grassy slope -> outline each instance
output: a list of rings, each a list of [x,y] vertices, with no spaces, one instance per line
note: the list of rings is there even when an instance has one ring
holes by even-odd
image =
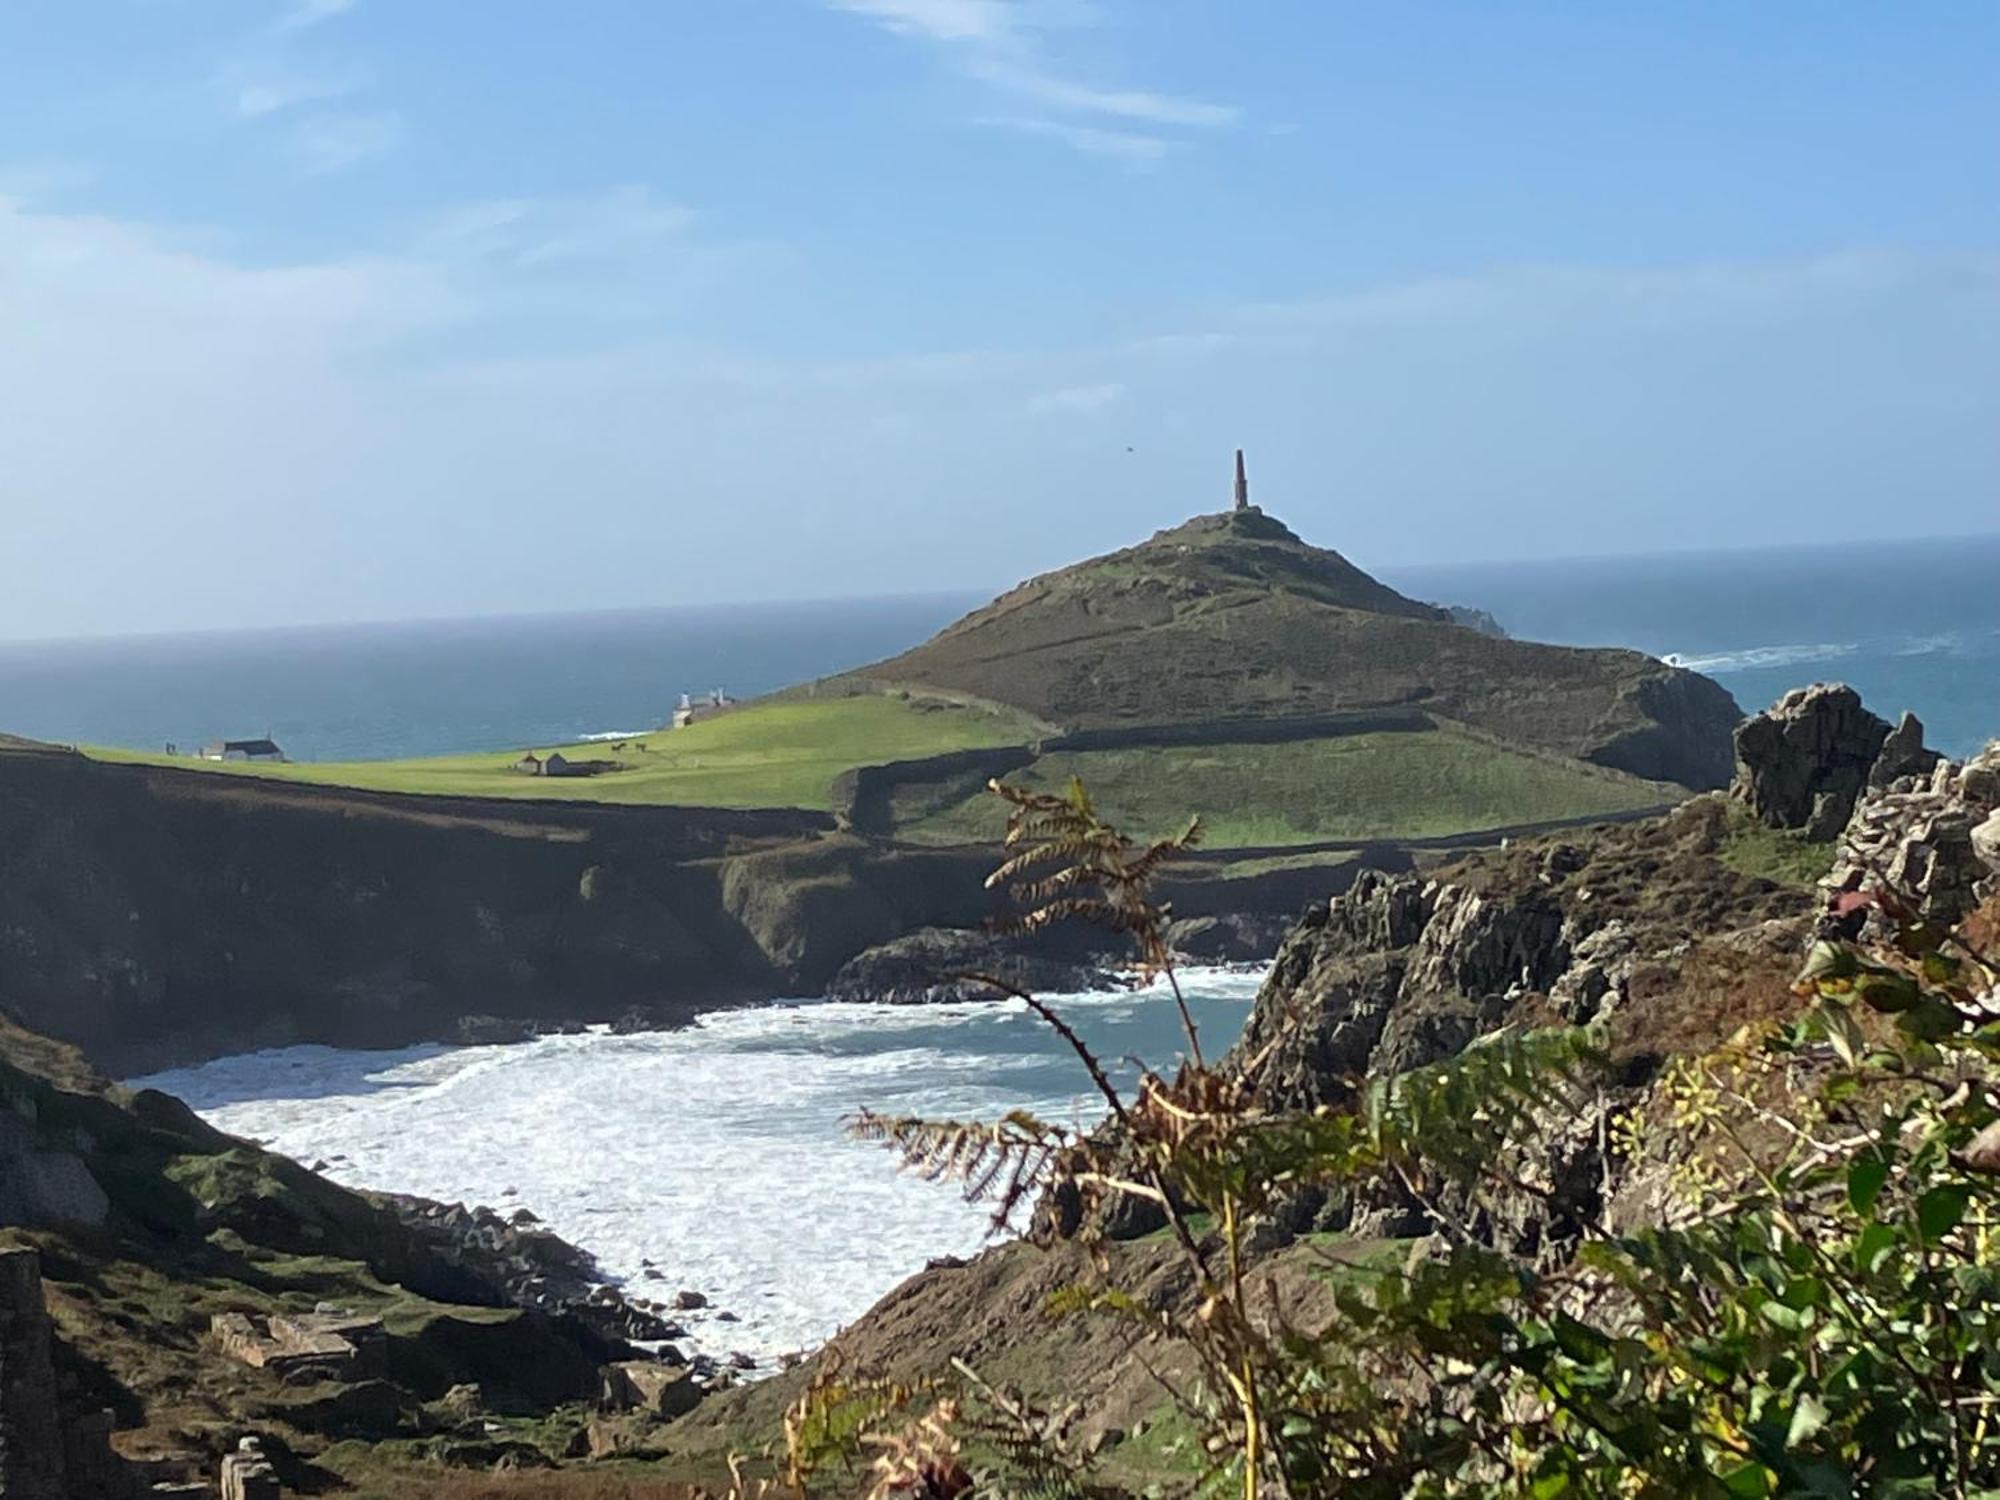
[[[1109,815],[1148,835],[1164,834],[1185,811],[1201,811],[1212,847],[1263,847],[1355,838],[1429,836],[1620,811],[1670,800],[1652,784],[1503,748],[1461,734],[1441,732],[1369,734],[1280,744],[1249,744],[1062,753],[1045,756],[1015,779],[1053,789],[1080,775]],[[971,796],[940,809],[925,808],[917,794],[907,799],[912,821],[898,832],[917,841],[970,841],[998,834],[1002,812],[988,795]]]
[[[1022,742],[1035,733],[1031,720],[1007,711],[886,695],[763,703],[680,730],[661,730],[638,738],[622,753],[603,743],[535,748],[541,755],[560,747],[568,759],[611,758],[626,762],[629,769],[590,778],[558,779],[525,776],[512,770],[520,750],[406,760],[308,763],[264,766],[216,763],[112,749],[89,749],[94,757],[394,792],[727,807],[793,806],[825,810],[833,778],[853,766]]]

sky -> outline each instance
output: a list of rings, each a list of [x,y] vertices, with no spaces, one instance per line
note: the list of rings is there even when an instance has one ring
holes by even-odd
[[[0,0],[0,639],[997,587],[1227,503],[1231,449],[1248,450],[1253,497],[1307,537],[1372,566],[1986,532],[2000,527],[2000,7],[1959,3],[1354,4],[1309,0]]]

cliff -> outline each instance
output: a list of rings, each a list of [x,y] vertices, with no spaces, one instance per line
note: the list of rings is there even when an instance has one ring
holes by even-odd
[[[995,909],[981,882],[995,860],[988,848],[913,849],[834,831],[832,818],[804,812],[625,807],[400,796],[99,762],[53,750],[0,752],[0,1004],[34,1029],[80,1046],[112,1073],[130,1074],[206,1057],[305,1042],[371,1047],[517,1034],[531,1026],[631,1020],[640,1025],[679,1025],[704,1009],[817,991],[854,955],[924,926],[975,927]],[[1390,851],[1355,850],[1318,864],[1233,878],[1232,870],[1195,867],[1178,875],[1171,891],[1183,915],[1296,910],[1311,892],[1367,863],[1408,863]]]

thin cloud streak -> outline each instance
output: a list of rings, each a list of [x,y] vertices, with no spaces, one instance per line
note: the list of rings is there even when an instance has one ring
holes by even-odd
[[[307,172],[317,175],[331,174],[351,169],[400,145],[406,134],[400,116],[392,112],[323,114],[302,121],[292,137],[292,147]]]
[[[1135,167],[1156,164],[1174,150],[1174,143],[1160,137],[1034,117],[986,116],[974,121],[979,125],[1057,141],[1081,153],[1118,160]]]
[[[1048,59],[1044,38],[1054,26],[1088,24],[1092,14],[1087,9],[1030,9],[1016,0],[826,0],[834,10],[868,19],[897,35],[920,40],[940,49],[955,68],[998,92],[1078,119],[1002,116],[981,121],[1056,140],[1086,154],[1126,161],[1155,161],[1166,154],[1171,143],[1154,136],[1113,131],[1086,121],[1096,117],[1192,130],[1227,128],[1240,122],[1240,108],[1146,89],[1103,86],[1066,75]]]

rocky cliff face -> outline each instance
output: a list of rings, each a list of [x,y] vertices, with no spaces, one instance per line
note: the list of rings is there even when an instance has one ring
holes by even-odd
[[[0,750],[0,1003],[40,1031],[83,1046],[112,1072],[133,1073],[204,1057],[303,1042],[356,1046],[519,1038],[543,1024],[613,1021],[672,1026],[717,1006],[820,991],[854,955],[924,927],[975,928],[997,910],[983,882],[996,857],[986,848],[909,848],[833,831],[831,819],[803,813],[516,803],[372,794],[94,762],[65,753]],[[1309,892],[1344,882],[1363,861],[1397,862],[1388,850],[1232,880],[1195,865],[1173,875],[1167,895],[1187,917],[1296,912]]]
[[[1791,691],[1770,709],[1745,719],[1734,732],[1736,771],[1731,791],[1770,827],[1802,830],[1812,842],[1831,842],[1845,826],[1890,736],[1890,725],[1864,707],[1859,694],[1847,685],[1822,683]],[[1922,726],[1906,714],[1895,758],[1904,762],[1922,754]],[[1916,746],[1906,743],[1913,728]]]
[[[720,868],[733,856],[812,833],[821,821],[801,815],[483,804],[455,799],[401,798],[100,763],[63,753],[0,752],[0,1000],[39,1030],[82,1044],[117,1072],[303,1040],[386,1046],[449,1033],[462,1014],[605,1020],[634,1005],[685,1016],[702,1006],[773,994],[784,969],[724,906]]]

